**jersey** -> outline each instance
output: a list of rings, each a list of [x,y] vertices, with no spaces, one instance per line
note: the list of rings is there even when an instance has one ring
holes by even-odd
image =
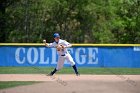
[[[54,41],[53,43],[49,43],[48,46],[49,47],[56,47],[58,45],[62,45],[66,47],[71,47],[71,44],[65,40],[59,39],[59,41],[57,42]],[[60,51],[57,51],[58,55],[61,55],[59,56],[67,54],[68,52],[67,48],[63,48],[65,49],[61,49]]]

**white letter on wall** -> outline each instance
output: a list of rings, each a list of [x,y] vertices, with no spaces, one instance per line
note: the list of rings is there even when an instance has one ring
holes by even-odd
[[[27,53],[27,58],[29,63],[31,64],[35,64],[37,62],[38,58],[38,52],[36,48],[29,48],[28,52]],[[34,56],[32,61],[32,54],[31,56],[32,52],[33,50]]]
[[[89,54],[89,58],[88,56],[89,61],[88,64],[98,64],[98,55],[97,57],[98,52],[98,48],[88,48]]]
[[[25,48],[17,48],[15,54],[15,58],[18,64],[23,64],[25,61],[25,56],[21,59],[20,51],[21,52],[22,50],[24,54],[25,52]]]
[[[39,48],[40,50],[40,62],[38,63],[43,64],[49,64],[49,59],[48,56],[46,61],[45,62],[45,58],[44,54],[45,48]]]
[[[85,63],[86,61],[85,48],[79,48],[74,52],[76,52],[75,55],[75,59],[78,64],[80,64],[80,65]],[[83,52],[83,54],[80,54],[80,52]],[[81,57],[81,62],[80,60]]]

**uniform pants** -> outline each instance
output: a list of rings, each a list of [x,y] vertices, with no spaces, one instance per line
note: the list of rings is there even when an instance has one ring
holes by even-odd
[[[72,57],[68,52],[67,54],[64,55],[66,56],[62,56],[60,55],[58,59],[56,70],[61,70],[59,69],[63,68],[64,62],[66,59],[71,65],[72,66],[76,65],[75,64],[75,63]]]

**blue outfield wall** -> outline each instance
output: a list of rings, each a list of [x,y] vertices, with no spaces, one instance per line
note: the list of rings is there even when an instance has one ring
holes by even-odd
[[[68,49],[73,58],[77,65],[77,66],[86,67],[122,67],[139,68],[140,66],[140,47],[138,46],[135,47],[131,46],[75,46],[73,47]],[[56,66],[58,57],[57,54],[56,49],[54,48],[49,48],[42,46],[0,46],[0,66]],[[67,62],[65,62],[65,66],[69,66],[71,65]]]

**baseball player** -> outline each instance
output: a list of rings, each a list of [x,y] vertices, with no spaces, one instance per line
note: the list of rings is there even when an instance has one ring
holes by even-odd
[[[56,47],[58,54],[58,58],[57,67],[49,74],[47,75],[51,76],[63,67],[64,63],[65,59],[66,60],[70,63],[74,70],[76,75],[79,76],[79,74],[77,70],[77,68],[74,61],[72,57],[69,53],[67,49],[68,48],[72,46],[71,44],[64,40],[60,39],[60,35],[57,33],[55,33],[54,36],[54,42],[52,43],[46,43],[46,40],[43,40],[43,41],[45,44],[45,46],[50,47]]]

